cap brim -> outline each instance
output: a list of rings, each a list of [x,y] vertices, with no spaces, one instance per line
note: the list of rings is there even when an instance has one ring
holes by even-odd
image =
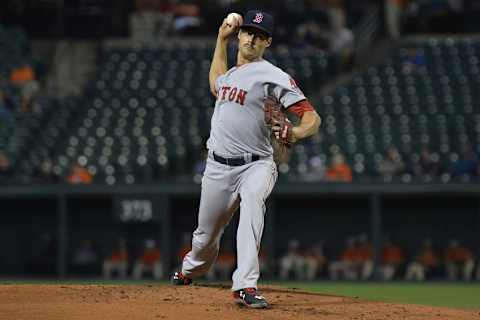
[[[239,27],[242,29],[243,28],[252,28],[260,30],[265,33],[270,37],[273,35],[267,30],[261,26],[257,25],[259,24],[247,23],[249,24],[243,24]]]

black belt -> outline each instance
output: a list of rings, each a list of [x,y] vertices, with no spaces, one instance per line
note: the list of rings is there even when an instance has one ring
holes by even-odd
[[[244,157],[228,158],[224,158],[218,155],[213,152],[213,159],[216,161],[225,165],[234,166],[241,166],[246,164],[250,162],[246,162]],[[252,154],[251,159],[251,163],[260,159],[260,156]]]

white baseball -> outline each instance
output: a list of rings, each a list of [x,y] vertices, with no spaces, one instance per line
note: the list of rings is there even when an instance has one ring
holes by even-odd
[[[234,25],[239,26],[242,24],[243,20],[242,16],[240,14],[236,13],[229,13],[227,16],[226,20],[227,24],[231,26]]]

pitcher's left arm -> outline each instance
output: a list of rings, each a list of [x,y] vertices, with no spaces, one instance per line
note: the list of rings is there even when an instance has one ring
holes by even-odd
[[[292,113],[296,115],[300,120],[299,125],[292,128],[291,133],[289,140],[290,143],[294,143],[299,140],[310,136],[318,132],[319,128],[321,124],[321,118],[310,103],[306,100],[302,100],[289,107],[288,107],[287,111]],[[278,127],[271,128],[275,135],[280,135],[282,128]]]

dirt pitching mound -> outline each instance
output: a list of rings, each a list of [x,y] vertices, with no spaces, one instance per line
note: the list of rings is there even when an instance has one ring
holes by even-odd
[[[286,289],[275,287],[260,287],[261,291],[271,304],[271,309],[255,310],[233,304],[230,289],[224,286],[200,286],[182,287],[147,285],[0,285],[0,319],[9,319],[22,320],[33,319],[37,320],[76,319],[98,320],[145,319],[256,319],[297,319],[407,319],[411,320],[418,319],[480,319],[479,312],[411,305],[405,305],[367,301],[359,299],[308,293],[293,289]]]

